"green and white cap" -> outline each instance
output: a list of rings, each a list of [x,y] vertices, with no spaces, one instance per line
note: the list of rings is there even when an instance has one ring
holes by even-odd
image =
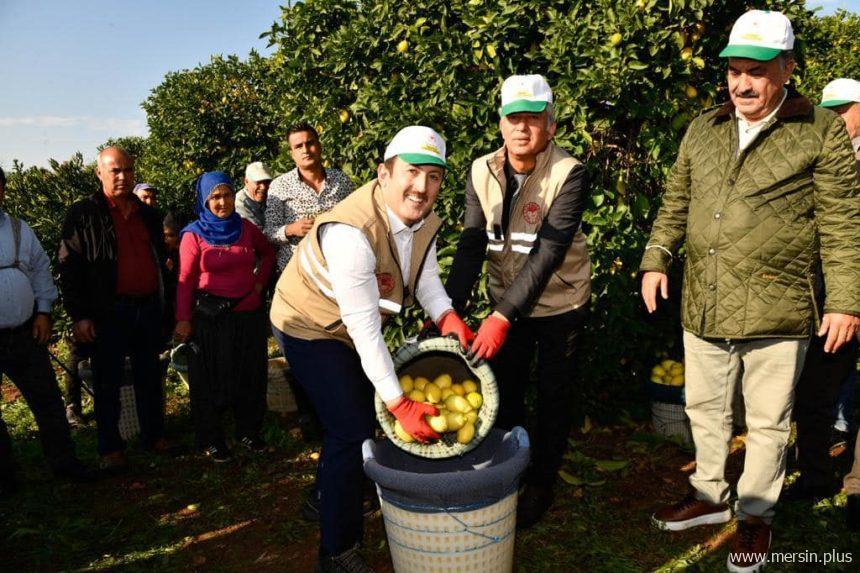
[[[446,144],[441,135],[429,127],[415,125],[401,129],[394,137],[386,148],[384,156],[385,161],[396,156],[408,163],[415,165],[434,164],[447,168],[446,158]]]
[[[822,95],[821,107],[836,107],[850,103],[860,102],[860,81],[846,78],[841,78],[832,81],[824,87]]]
[[[537,113],[542,112],[553,99],[551,88],[545,78],[541,75],[516,75],[505,79],[501,89],[501,105],[499,112],[502,117],[515,113],[522,112]]]
[[[737,19],[731,31],[728,46],[721,51],[719,57],[729,57],[746,58],[761,61],[769,61],[778,56],[780,52],[793,49],[795,38],[790,20],[780,12],[774,11],[750,10]]]

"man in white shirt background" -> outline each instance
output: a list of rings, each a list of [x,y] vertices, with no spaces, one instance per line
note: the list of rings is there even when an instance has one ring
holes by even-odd
[[[435,238],[442,221],[431,211],[446,171],[444,140],[428,127],[413,126],[402,129],[387,147],[383,163],[378,166],[378,178],[353,193],[329,213],[317,219],[313,228],[299,245],[277,285],[270,316],[276,338],[299,383],[306,390],[323,424],[324,438],[317,478],[321,501],[321,544],[318,571],[370,571],[356,551],[362,535],[362,490],[361,443],[372,435],[375,427],[373,396],[374,388],[406,431],[422,442],[438,437],[423,418],[437,409],[404,397],[382,334],[382,322],[416,300],[439,327],[442,335],[455,334],[465,348],[475,336],[454,311],[439,277]]]

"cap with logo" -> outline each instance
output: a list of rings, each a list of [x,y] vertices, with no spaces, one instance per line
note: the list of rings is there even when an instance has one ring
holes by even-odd
[[[149,190],[157,193],[158,190],[155,187],[148,183],[141,183],[135,185],[133,189],[133,194],[137,194],[141,192]]]
[[[850,103],[860,102],[860,81],[846,78],[841,78],[832,81],[824,87],[822,95],[821,107],[836,107]]]
[[[542,112],[553,99],[551,88],[545,78],[541,75],[516,75],[508,78],[504,81],[501,91],[501,105],[499,112],[502,117],[515,113],[525,112],[532,113]]]
[[[390,159],[396,156],[408,163],[415,165],[423,165],[427,164],[438,165],[447,168],[446,157],[446,144],[441,135],[429,127],[415,125],[401,129],[394,137],[385,149],[384,160]]]
[[[265,181],[273,179],[264,163],[259,161],[257,162],[253,162],[247,165],[245,172],[245,178],[250,181],[255,182]]]
[[[735,22],[731,31],[728,45],[720,52],[719,57],[731,57],[744,58],[762,61],[770,61],[784,51],[793,49],[795,38],[790,20],[780,12],[774,11],[750,10],[744,14]]]

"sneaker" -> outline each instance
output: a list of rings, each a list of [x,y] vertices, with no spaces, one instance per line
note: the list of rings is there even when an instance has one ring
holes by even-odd
[[[115,451],[102,455],[100,460],[99,467],[100,472],[106,475],[116,475],[128,471],[129,467],[123,451]]]
[[[727,569],[733,573],[754,573],[761,570],[766,563],[771,541],[771,533],[770,526],[757,517],[748,516],[742,520],[739,520],[737,530],[732,540],[727,561]]]
[[[251,437],[247,436],[239,439],[238,443],[249,452],[256,454],[264,453],[267,449],[267,445],[260,437]]]
[[[358,551],[358,543],[354,547],[335,556],[320,556],[315,569],[315,573],[374,573],[372,569],[368,566]]]
[[[97,471],[85,465],[75,458],[72,461],[53,470],[53,474],[55,478],[67,479],[74,482],[82,483],[96,481],[99,477]]]
[[[215,463],[225,463],[232,460],[232,455],[229,449],[224,444],[214,444],[204,450],[204,455],[211,459]]]
[[[849,530],[854,531],[860,531],[860,494],[850,494],[847,496],[846,511],[846,523]]]
[[[659,529],[670,531],[679,531],[702,525],[727,523],[731,518],[731,512],[727,504],[713,504],[696,498],[695,493],[691,492],[679,502],[665,507],[653,514],[652,521]]]
[[[527,529],[539,522],[542,517],[552,504],[554,495],[552,487],[538,486],[527,484],[518,498],[517,506],[516,527],[519,529]]]

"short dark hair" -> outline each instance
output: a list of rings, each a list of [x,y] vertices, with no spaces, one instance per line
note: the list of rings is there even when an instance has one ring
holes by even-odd
[[[314,126],[306,122],[300,122],[291,126],[288,130],[287,134],[287,138],[296,133],[305,132],[310,132],[318,142],[319,140],[319,134]]]
[[[3,170],[1,166],[0,169],[0,185],[1,185],[5,186],[7,181],[6,178],[5,172]]]

